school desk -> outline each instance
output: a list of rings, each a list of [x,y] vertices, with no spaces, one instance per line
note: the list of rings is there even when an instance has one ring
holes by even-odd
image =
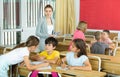
[[[116,56],[111,56],[98,54],[88,54],[88,56],[99,56],[100,57],[102,61],[101,65],[102,71],[107,72],[113,74],[115,74],[120,75],[120,57]]]
[[[65,41],[67,42],[59,42],[57,46],[56,45],[56,50],[61,51],[59,52],[63,51],[67,51],[69,47],[70,43],[71,42]]]
[[[96,41],[92,38],[86,38],[85,41],[87,44],[90,44],[94,41]]]
[[[69,75],[67,75],[66,76],[64,74],[72,74],[72,75],[75,75],[76,77],[103,77],[106,76],[106,73],[105,72],[98,72],[98,71],[83,71],[83,70],[60,70],[60,69],[56,69],[57,66],[56,65],[51,65],[52,66],[52,69],[47,69],[47,70],[39,70],[43,72],[53,72],[54,71],[60,73],[62,75],[62,77],[69,77]],[[27,77],[28,74],[30,71],[27,70],[26,67],[20,66],[18,67],[19,73],[20,75],[25,76]],[[71,75],[70,77],[72,77]],[[65,73],[63,74],[63,73]],[[74,77],[74,76],[73,76]]]
[[[64,38],[64,36],[58,36],[56,37],[55,37],[58,41],[59,42],[63,42]]]
[[[89,52],[88,56],[99,56],[101,59],[102,60],[101,65],[102,71],[113,74],[120,75],[120,57],[116,56],[112,56],[99,54],[90,54]],[[60,54],[62,57],[65,56],[68,51],[62,51],[64,52],[60,52]]]

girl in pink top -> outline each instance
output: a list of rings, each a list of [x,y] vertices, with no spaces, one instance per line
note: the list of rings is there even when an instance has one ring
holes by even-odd
[[[81,30],[77,30],[77,28],[74,33],[73,39],[75,39],[79,38],[83,40],[85,40],[85,38],[84,34]]]
[[[87,23],[84,21],[80,21],[73,35],[73,39],[71,40],[78,39],[78,38],[84,40],[85,42],[85,37],[84,32],[86,31],[87,27]],[[72,42],[71,42],[68,50],[70,50],[72,45]]]

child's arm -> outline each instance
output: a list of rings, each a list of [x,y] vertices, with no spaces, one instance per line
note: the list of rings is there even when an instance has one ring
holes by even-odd
[[[85,66],[68,66],[69,69],[75,69],[88,70],[92,70],[91,64],[90,64],[89,60],[86,60],[84,63]]]
[[[45,59],[44,62],[46,62],[50,63],[55,64],[59,58],[57,57],[53,58],[55,59],[49,59],[51,60]]]
[[[109,48],[113,50],[115,49],[115,45],[116,44],[112,43],[110,45],[109,43]]]
[[[41,56],[38,54],[36,55],[34,55],[30,56],[30,59],[36,61],[40,61],[45,59],[45,56]]]
[[[64,63],[66,62],[66,57],[64,57],[63,59],[62,57],[62,62],[61,66],[62,68],[66,68],[68,66]]]
[[[44,63],[35,65],[31,65],[30,62],[30,61],[28,56],[24,56],[24,61],[26,66],[28,70],[34,70],[41,67],[44,67],[49,65],[49,63]]]

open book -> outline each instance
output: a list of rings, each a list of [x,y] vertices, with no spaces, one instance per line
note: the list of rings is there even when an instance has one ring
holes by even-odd
[[[43,70],[47,69],[51,69],[53,68],[49,65],[50,66],[42,67],[38,68],[38,70]],[[33,61],[30,63],[36,65],[37,64],[41,64],[45,62],[37,61]]]

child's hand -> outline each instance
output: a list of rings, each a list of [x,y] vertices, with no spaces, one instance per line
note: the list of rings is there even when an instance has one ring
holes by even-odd
[[[49,62],[46,60],[46,59],[42,61],[44,62]]]
[[[41,56],[40,55],[39,60],[44,60],[45,58],[45,56]]]
[[[68,66],[65,64],[61,64],[62,69],[63,68],[66,68]]]
[[[109,49],[110,48],[113,50],[115,48],[115,44],[113,43],[109,45]]]
[[[69,69],[73,70],[75,68],[72,66],[68,66],[68,70]]]
[[[49,63],[43,63],[42,65],[44,66],[42,67],[49,66]]]

